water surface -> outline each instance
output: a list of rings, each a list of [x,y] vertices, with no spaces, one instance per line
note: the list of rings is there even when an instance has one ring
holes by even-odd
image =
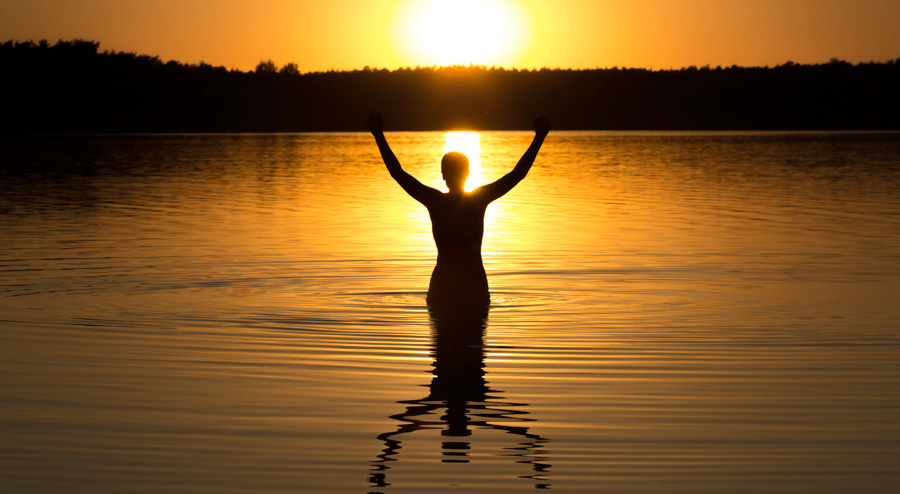
[[[892,492],[900,482],[900,305],[900,135],[893,133],[601,133],[552,132],[528,178],[488,210],[483,253],[493,296],[488,321],[459,340],[429,315],[424,300],[435,255],[427,214],[387,176],[371,137],[363,134],[65,136],[0,138],[0,482],[4,492],[522,492],[546,488],[564,492]],[[387,136],[405,168],[430,186],[441,186],[437,163],[445,145],[443,133],[393,133]],[[482,179],[493,181],[511,168],[531,140],[526,132],[481,133]]]

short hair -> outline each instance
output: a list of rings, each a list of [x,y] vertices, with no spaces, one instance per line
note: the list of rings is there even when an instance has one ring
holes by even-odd
[[[466,155],[460,152],[452,151],[444,155],[441,161],[441,174],[450,176],[457,175],[468,175],[469,169],[469,161]]]

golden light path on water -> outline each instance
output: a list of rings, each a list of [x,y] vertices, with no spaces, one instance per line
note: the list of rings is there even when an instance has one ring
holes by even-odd
[[[445,133],[446,143],[444,153],[456,151],[465,154],[469,160],[470,172],[465,189],[469,191],[483,184],[481,170],[481,151],[480,136],[477,132],[467,131],[455,131]]]

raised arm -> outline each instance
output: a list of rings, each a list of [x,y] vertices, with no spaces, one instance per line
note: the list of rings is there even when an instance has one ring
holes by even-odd
[[[378,111],[370,113],[367,119],[368,128],[375,139],[383,160],[392,178],[411,196],[418,201],[424,203],[432,194],[441,194],[438,190],[426,186],[409,174],[403,170],[399,162],[387,142],[383,132],[383,118]]]
[[[493,183],[481,187],[480,193],[485,195],[489,202],[501,197],[507,193],[525,177],[530,169],[539,151],[542,144],[550,129],[550,122],[548,118],[544,116],[537,116],[533,122],[535,133],[533,141],[515,166],[513,170]]]

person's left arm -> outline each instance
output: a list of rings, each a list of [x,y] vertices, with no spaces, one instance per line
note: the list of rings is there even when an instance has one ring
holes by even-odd
[[[550,128],[550,122],[548,118],[544,116],[539,116],[534,119],[533,123],[535,134],[532,142],[529,147],[517,163],[514,169],[493,183],[480,187],[474,191],[486,198],[488,202],[494,201],[508,192],[525,177],[533,164],[546,136],[549,132]]]

